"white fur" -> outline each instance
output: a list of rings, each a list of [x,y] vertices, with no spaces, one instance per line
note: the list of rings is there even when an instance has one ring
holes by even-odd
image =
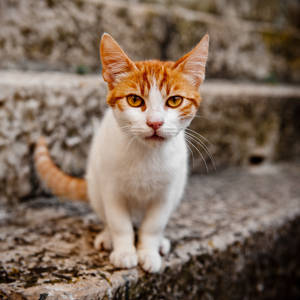
[[[169,252],[170,244],[163,236],[163,231],[172,212],[182,197],[187,177],[187,150],[184,137],[184,130],[190,121],[178,119],[178,110],[169,108],[164,105],[165,102],[154,81],[147,100],[146,98],[147,108],[144,112],[139,108],[130,107],[125,98],[120,100],[125,107],[124,111],[109,108],[106,113],[94,137],[90,152],[87,171],[88,193],[92,207],[105,224],[105,230],[95,239],[95,247],[113,249],[109,259],[117,267],[133,268],[139,262],[143,269],[149,272],[157,272],[161,266],[161,258],[158,251],[165,253]],[[166,138],[163,142],[144,139],[153,134],[153,129],[146,125],[147,120],[165,122],[156,133]],[[133,225],[136,221],[139,226],[137,249],[135,246]]]

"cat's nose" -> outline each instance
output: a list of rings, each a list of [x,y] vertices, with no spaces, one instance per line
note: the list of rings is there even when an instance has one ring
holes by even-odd
[[[165,122],[161,121],[157,121],[153,122],[148,120],[146,123],[149,127],[153,128],[155,131],[159,129],[163,124]]]

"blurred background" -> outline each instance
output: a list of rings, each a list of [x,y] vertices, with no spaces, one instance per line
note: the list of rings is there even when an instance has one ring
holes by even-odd
[[[299,83],[300,79],[300,28],[300,5],[298,0],[253,0],[249,1],[227,0],[112,0],[87,0],[52,0],[36,1],[0,0],[0,67],[27,70],[54,70],[75,72],[80,74],[100,72],[98,48],[100,36],[104,32],[110,33],[124,48],[133,59],[138,60],[155,58],[165,60],[176,59],[189,50],[208,32],[211,37],[210,57],[207,72],[207,78],[216,78],[265,82],[288,82]]]

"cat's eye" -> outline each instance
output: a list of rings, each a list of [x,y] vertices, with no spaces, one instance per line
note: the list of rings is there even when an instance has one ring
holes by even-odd
[[[135,107],[140,107],[144,105],[144,100],[140,97],[136,95],[131,95],[127,96],[127,101],[130,106]]]
[[[173,96],[167,99],[169,100],[166,101],[166,105],[171,108],[175,108],[179,107],[182,103],[183,101],[183,97],[179,96]]]

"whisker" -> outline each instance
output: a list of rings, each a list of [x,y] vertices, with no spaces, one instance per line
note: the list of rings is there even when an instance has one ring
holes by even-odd
[[[188,142],[190,142],[190,145],[193,146],[201,157],[205,165],[207,173],[208,173],[208,169],[207,164],[205,160],[203,155],[199,149],[193,144],[192,139],[191,141],[187,135],[186,137]]]
[[[208,173],[208,169],[207,164],[204,157],[198,148],[194,145],[192,141],[187,138],[187,142],[190,143],[191,146],[195,149],[196,149],[196,150],[200,156],[205,165],[207,173]]]
[[[192,158],[192,166],[194,169],[194,157],[193,152],[190,147],[188,143],[186,143],[187,147],[191,154]]]
[[[190,114],[188,114],[183,117],[185,118],[179,118],[182,119],[186,119],[187,117],[198,118],[207,120],[211,120],[208,118],[203,116]]]
[[[142,129],[138,129],[132,128],[131,127],[130,132],[137,133],[146,132]]]
[[[186,134],[187,133],[195,138],[200,141],[200,143],[206,147],[207,149],[207,144],[206,146],[205,142],[209,143],[212,147],[212,144],[207,140],[205,140],[205,138],[199,134],[198,134],[195,132],[190,130],[186,130]]]
[[[125,151],[128,151],[132,143],[135,139],[135,135],[134,137],[133,135],[127,144],[126,149],[125,147]]]
[[[198,137],[203,139],[208,143],[213,146],[213,145],[209,140],[199,133],[192,129],[188,128],[186,128],[186,130],[197,135]]]
[[[130,127],[130,125],[126,125],[124,126],[120,126],[121,129],[128,128]]]
[[[127,125],[125,126],[120,126],[120,129],[124,131],[124,132],[128,132],[128,129],[132,126]]]
[[[191,133],[186,132],[184,133],[188,136],[194,141],[201,146],[201,147],[206,153],[209,157],[212,163],[214,169],[216,172],[216,167],[215,162],[212,156],[209,151],[208,147],[198,138],[197,137],[192,135]]]

